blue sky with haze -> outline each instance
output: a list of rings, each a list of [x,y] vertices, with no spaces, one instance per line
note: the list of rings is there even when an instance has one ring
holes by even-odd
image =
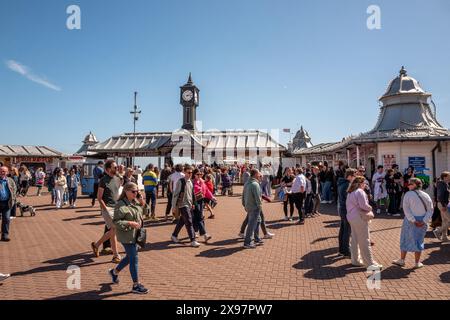
[[[296,131],[301,124],[309,131],[314,143],[339,140],[343,137],[371,129],[375,124],[379,110],[378,99],[403,65],[433,96],[440,122],[450,128],[450,2],[446,0],[421,1],[417,0],[380,1],[350,0],[335,1],[265,0],[191,0],[133,0],[127,1],[85,0],[81,1],[47,0],[43,1],[1,0],[0,5],[0,104],[3,115],[0,128],[1,144],[47,145],[67,153],[76,152],[83,138],[91,129],[101,141],[115,134],[132,131],[132,119],[129,113],[133,105],[133,91],[139,91],[138,102],[142,115],[137,127],[139,131],[169,131],[181,127],[182,117],[179,101],[179,86],[185,84],[189,71],[201,92],[197,118],[203,121],[203,129],[254,128],[260,129],[291,128]],[[71,3],[81,7],[81,30],[67,30],[66,25],[66,9]],[[375,4],[381,7],[381,30],[367,30],[367,6]],[[281,142],[285,143],[289,135],[281,135]]]

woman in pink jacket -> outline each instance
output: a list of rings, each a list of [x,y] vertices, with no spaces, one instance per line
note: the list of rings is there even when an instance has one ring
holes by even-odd
[[[207,232],[205,225],[203,212],[204,204],[206,199],[212,199],[213,196],[202,178],[202,172],[198,169],[194,169],[193,174],[193,186],[194,196],[193,194],[194,201],[193,220],[193,224],[195,232],[199,232],[200,236],[204,236],[205,243],[212,238]]]
[[[371,206],[369,204],[367,196],[364,190],[365,186],[365,177],[357,176],[350,185],[347,192],[348,194],[346,201],[347,217],[351,227],[351,258],[353,266],[367,267],[373,271],[380,270],[383,266],[374,261],[371,248],[369,224],[370,220],[374,217]]]

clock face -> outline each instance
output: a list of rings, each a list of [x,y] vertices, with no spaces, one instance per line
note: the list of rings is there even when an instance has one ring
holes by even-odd
[[[190,101],[193,97],[193,92],[189,90],[187,90],[183,92],[182,97],[184,101]]]

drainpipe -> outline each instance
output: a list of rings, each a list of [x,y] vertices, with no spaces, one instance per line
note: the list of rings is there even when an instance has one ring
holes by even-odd
[[[432,165],[433,173],[432,182],[437,177],[436,170],[436,158],[435,151],[438,149],[439,152],[441,152],[441,143],[439,140],[434,148],[433,148],[431,152],[432,154]]]

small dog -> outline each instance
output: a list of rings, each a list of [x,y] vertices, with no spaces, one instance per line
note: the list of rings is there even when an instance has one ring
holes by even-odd
[[[18,201],[16,205],[20,210],[21,216],[23,217],[25,212],[30,212],[30,214],[32,217],[36,215],[36,211],[33,207],[29,205],[25,205],[21,203]]]

